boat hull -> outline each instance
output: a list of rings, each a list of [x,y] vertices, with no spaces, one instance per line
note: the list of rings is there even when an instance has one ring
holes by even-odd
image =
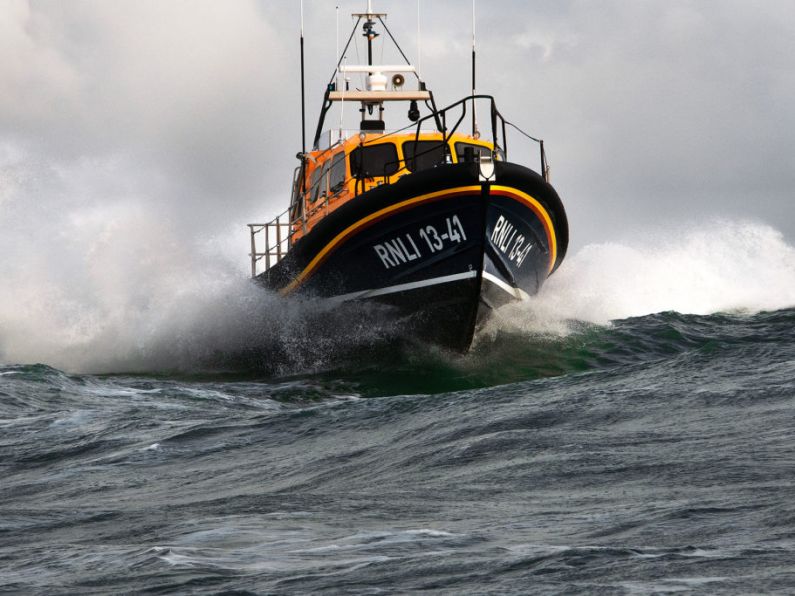
[[[449,164],[402,177],[398,182],[372,189],[334,210],[292,246],[287,256],[257,279],[263,284],[286,295],[300,295],[340,302],[371,300],[392,306],[411,335],[460,352],[469,349],[475,330],[492,309],[510,301],[526,299],[539,291],[545,279],[562,262],[569,237],[565,213],[555,190],[535,172],[515,164],[497,162],[493,180],[481,183],[477,164]]]

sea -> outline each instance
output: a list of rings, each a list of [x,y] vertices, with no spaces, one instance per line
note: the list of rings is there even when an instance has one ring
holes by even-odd
[[[202,276],[193,280],[148,277],[137,284],[53,286],[42,297],[19,279],[0,299],[0,594],[662,594],[782,594],[795,592],[795,250],[775,228],[756,222],[716,222],[677,234],[585,246],[573,253],[533,301],[500,309],[465,356],[397,336],[376,310],[349,314],[268,295],[242,277]]]

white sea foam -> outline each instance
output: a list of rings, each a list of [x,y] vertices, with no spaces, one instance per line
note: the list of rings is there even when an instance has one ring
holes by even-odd
[[[755,312],[795,307],[795,248],[786,242],[781,233],[767,225],[754,222],[716,220],[685,229],[664,229],[648,230],[628,240],[588,245],[566,259],[560,268],[547,282],[540,293],[530,301],[501,309],[486,333],[501,329],[550,333],[567,333],[573,320],[605,325],[609,321],[667,311],[702,315],[720,312]]]
[[[178,243],[168,223],[132,205],[122,209],[118,204],[113,208],[95,208],[90,215],[59,218],[60,231],[44,222],[43,226],[53,236],[48,242],[35,242],[21,233],[0,238],[0,248],[9,258],[0,262],[0,363],[43,363],[72,372],[118,372],[184,369],[193,370],[253,348],[262,349],[277,361],[263,364],[284,371],[322,368],[324,360],[344,343],[365,343],[385,330],[366,325],[364,320],[338,320],[327,306],[287,302],[253,284],[245,273],[246,253],[242,243],[237,264],[216,248],[217,243],[195,239]],[[240,236],[245,239],[246,228],[241,225]]]
[[[0,241],[0,363],[43,363],[75,372],[112,372],[190,368],[212,356],[274,343],[295,369],[317,368],[343,345],[376,341],[389,331],[351,317],[328,325],[332,312],[314,312],[304,305],[285,302],[252,284],[245,274],[245,243],[178,237],[167,219],[133,198],[103,204],[95,200],[67,201],[64,211],[46,219],[23,195],[12,195],[0,213],[3,231]],[[727,221],[709,223],[687,230],[663,230],[621,242],[588,245],[570,256],[533,301],[501,310],[492,327],[566,333],[570,319],[596,323],[668,310],[704,314],[720,311],[776,309],[795,305],[795,251],[773,227],[758,223]],[[237,263],[231,257],[230,245],[240,250]],[[321,332],[317,320],[329,327]]]

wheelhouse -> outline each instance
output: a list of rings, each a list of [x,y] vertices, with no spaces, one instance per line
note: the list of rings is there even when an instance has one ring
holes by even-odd
[[[304,172],[297,170],[293,185],[293,199],[292,203],[293,223],[291,234],[296,240],[307,232],[330,211],[375,187],[396,182],[403,176],[436,167],[445,164],[479,160],[481,152],[491,154],[494,149],[493,143],[464,134],[455,134],[446,138],[442,133],[430,132],[419,134],[396,134],[366,133],[345,139],[327,149],[311,151],[306,161],[307,165]]]

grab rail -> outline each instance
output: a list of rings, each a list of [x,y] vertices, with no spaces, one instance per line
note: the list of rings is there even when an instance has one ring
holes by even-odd
[[[376,140],[380,140],[392,134],[403,132],[416,127],[415,142],[419,140],[423,123],[431,119],[442,134],[442,139],[438,141],[438,145],[444,147],[445,151],[449,151],[449,142],[467,115],[467,104],[471,102],[474,110],[475,101],[480,99],[489,101],[490,107],[491,141],[494,147],[494,152],[503,156],[508,161],[508,126],[523,136],[539,145],[540,168],[543,179],[548,183],[550,170],[546,154],[543,140],[530,135],[516,125],[506,120],[498,110],[493,95],[477,94],[464,97],[453,103],[421,118],[415,122],[395,131],[383,135]],[[387,170],[397,164],[402,166],[404,159],[385,163],[383,177],[384,184],[388,182]],[[451,119],[456,118],[451,128],[447,128],[448,113],[459,108],[460,114],[450,113]],[[430,152],[436,150],[436,145],[420,152],[415,151],[414,158]]]
[[[255,278],[258,274],[258,264],[263,258],[265,261],[265,272],[287,255],[292,243],[292,224],[289,216],[290,207],[269,222],[249,224],[251,249],[249,255],[251,259],[251,275]],[[259,239],[264,240],[264,250],[258,250],[258,243]]]

